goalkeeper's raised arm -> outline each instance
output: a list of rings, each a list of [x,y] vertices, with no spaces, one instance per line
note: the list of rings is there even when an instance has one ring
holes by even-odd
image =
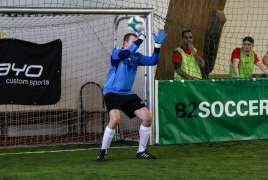
[[[148,57],[150,56],[143,56],[143,58],[140,58],[140,65],[146,65],[150,66],[155,65],[158,63],[159,59],[160,50],[161,46],[164,42],[166,38],[167,35],[163,29],[159,29],[157,34],[153,33],[152,35],[154,39],[155,42],[154,47],[154,51],[152,55],[152,56]]]
[[[117,47],[113,49],[112,54],[112,60],[124,60],[122,59],[128,58],[136,52],[141,44],[145,39],[146,38],[143,34],[139,35],[139,38],[136,34],[132,33],[128,33],[124,36],[123,41],[123,47]]]

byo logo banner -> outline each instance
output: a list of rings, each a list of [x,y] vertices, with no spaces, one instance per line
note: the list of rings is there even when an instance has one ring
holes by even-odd
[[[60,100],[61,90],[62,43],[59,39],[45,44],[38,44],[16,39],[0,39],[0,104],[11,104],[34,105],[45,105],[54,104]]]

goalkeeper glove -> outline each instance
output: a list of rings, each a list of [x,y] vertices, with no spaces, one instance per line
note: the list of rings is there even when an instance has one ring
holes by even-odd
[[[159,44],[162,44],[166,38],[167,35],[163,29],[159,29],[158,32],[157,36],[155,33],[152,34],[154,38],[154,41]]]
[[[160,48],[162,44],[165,40],[167,35],[163,29],[159,29],[158,32],[157,36],[155,33],[152,34],[155,42],[155,47]]]
[[[141,31],[137,32],[138,33],[138,37],[139,36],[143,35]]]
[[[137,31],[139,39],[145,40],[146,39],[146,35],[142,34],[142,32],[140,30],[138,33]]]

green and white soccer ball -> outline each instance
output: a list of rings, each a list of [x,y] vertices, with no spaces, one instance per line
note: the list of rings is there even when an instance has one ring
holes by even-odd
[[[135,32],[139,32],[143,30],[144,30],[145,26],[145,24],[144,19],[139,16],[134,16],[130,18],[128,22],[128,26],[131,31]]]

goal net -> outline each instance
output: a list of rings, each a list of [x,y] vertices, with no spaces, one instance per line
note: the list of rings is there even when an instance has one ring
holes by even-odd
[[[39,44],[44,44],[59,39],[62,41],[62,57],[61,96],[60,101],[53,105],[18,105],[14,104],[0,105],[0,132],[1,137],[0,146],[14,146],[56,144],[81,143],[99,143],[102,139],[103,132],[109,120],[106,110],[102,95],[102,89],[110,64],[110,56],[112,48],[116,46],[122,47],[124,34],[131,32],[128,28],[127,23],[128,19],[136,13],[144,18],[152,11],[148,8],[141,13],[137,10],[126,10],[120,13],[120,9],[108,14],[104,9],[94,13],[89,11],[78,13],[79,9],[75,9],[76,13],[68,12],[66,8],[64,14],[60,11],[53,10],[51,14],[51,9],[43,8],[43,11],[49,11],[48,13],[40,12],[38,8],[32,9],[28,13],[17,8],[16,10],[9,9],[8,13],[3,12],[0,17],[0,25],[1,39],[5,38],[18,39]],[[116,135],[116,140],[124,139],[126,140],[137,141],[139,137],[138,132],[140,125],[140,121],[136,118],[130,119],[122,113],[121,115],[122,119]],[[146,86],[146,67],[139,67],[137,74],[137,78],[133,89],[145,102],[147,93]],[[143,44],[139,49],[144,54],[148,53]],[[150,42],[146,42],[150,47]]]

